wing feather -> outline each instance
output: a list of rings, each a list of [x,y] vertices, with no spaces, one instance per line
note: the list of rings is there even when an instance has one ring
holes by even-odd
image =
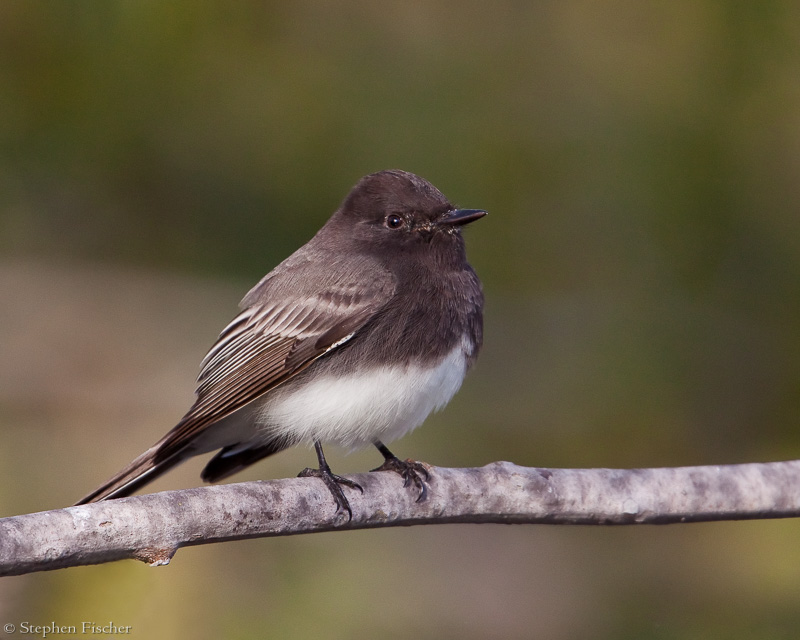
[[[271,389],[303,370],[317,358],[349,340],[389,300],[392,289],[384,281],[383,286],[369,287],[359,295],[350,287],[341,288],[333,287],[310,295],[286,297],[278,304],[253,304],[242,311],[223,331],[202,362],[196,392],[197,400],[184,417],[159,445],[157,457],[165,460],[187,445],[206,427],[240,409]]]

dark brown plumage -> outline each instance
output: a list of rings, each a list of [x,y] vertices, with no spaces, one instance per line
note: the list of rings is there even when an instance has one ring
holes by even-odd
[[[466,261],[461,226],[486,214],[478,210],[456,210],[434,186],[417,176],[403,171],[384,171],[364,177],[315,236],[260,281],[241,301],[242,312],[225,328],[201,364],[195,402],[180,422],[156,444],[78,504],[130,494],[188,457],[220,449],[203,471],[203,480],[216,481],[300,441],[315,442],[322,467],[326,466],[319,441],[327,438],[348,446],[372,442],[393,459],[380,438],[400,436],[450,399],[481,346],[483,296],[478,278]],[[323,478],[334,493],[340,508],[350,510],[334,476],[322,469]],[[417,473],[401,471],[424,490]]]

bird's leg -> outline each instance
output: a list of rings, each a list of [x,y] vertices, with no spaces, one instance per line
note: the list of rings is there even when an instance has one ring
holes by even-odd
[[[343,477],[333,474],[325,458],[320,440],[315,440],[314,443],[318,459],[319,469],[306,468],[298,474],[298,477],[313,477],[320,478],[325,484],[333,496],[335,502],[337,507],[337,515],[341,512],[347,511],[348,516],[348,520],[352,520],[352,511],[348,501],[340,485],[343,485],[363,492],[363,488],[357,483]]]
[[[375,440],[374,444],[384,457],[384,463],[379,467],[371,471],[392,471],[399,474],[404,480],[404,487],[408,487],[412,482],[419,492],[416,502],[421,502],[425,501],[427,497],[427,486],[425,481],[429,479],[429,474],[424,465],[419,462],[409,459],[404,461],[397,458],[380,440]]]

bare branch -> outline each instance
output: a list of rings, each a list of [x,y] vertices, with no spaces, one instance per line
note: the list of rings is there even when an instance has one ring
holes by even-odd
[[[792,517],[800,516],[800,461],[758,464],[625,470],[607,469],[544,469],[520,467],[503,461],[480,468],[459,469],[430,467],[429,498],[423,503],[415,503],[415,493],[403,488],[401,477],[392,473],[368,473],[351,477],[364,487],[364,494],[347,490],[353,513],[352,522],[337,518],[330,495],[320,480],[306,478],[240,483],[153,494],[0,519],[0,575],[12,575],[133,558],[155,565],[167,564],[179,547],[223,541],[334,530],[449,523],[647,524]]]

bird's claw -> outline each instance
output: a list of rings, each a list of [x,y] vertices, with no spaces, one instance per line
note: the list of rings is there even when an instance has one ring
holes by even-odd
[[[416,502],[424,502],[427,498],[427,487],[426,482],[430,476],[425,466],[420,462],[409,459],[404,461],[394,456],[386,457],[383,465],[371,471],[391,471],[397,473],[404,479],[404,487],[407,488],[412,484],[418,489],[419,493]]]
[[[352,520],[352,510],[349,503],[342,489],[342,485],[360,491],[363,495],[363,489],[358,483],[338,475],[332,473],[330,468],[322,468],[318,469],[306,468],[298,474],[298,477],[315,477],[321,479],[325,484],[331,493],[337,508],[336,515],[346,512],[348,516],[348,521]]]

